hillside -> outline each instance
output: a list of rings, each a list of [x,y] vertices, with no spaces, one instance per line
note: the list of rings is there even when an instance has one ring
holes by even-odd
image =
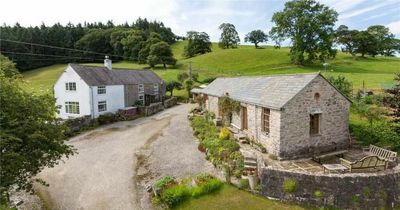
[[[189,61],[192,63],[193,72],[199,73],[201,80],[208,77],[229,76],[254,75],[285,74],[292,73],[305,73],[322,71],[326,75],[343,75],[353,82],[354,89],[361,89],[364,80],[366,89],[379,89],[393,85],[393,74],[400,71],[400,59],[388,57],[366,58],[364,59],[360,58],[353,60],[349,55],[339,52],[336,58],[328,62],[330,65],[328,72],[324,72],[323,68],[321,63],[308,66],[298,66],[291,64],[288,54],[289,48],[276,49],[270,46],[265,47],[262,49],[255,49],[254,46],[240,46],[236,49],[231,49],[223,50],[218,48],[217,44],[213,44],[212,52],[207,54],[188,59],[183,58],[182,54],[186,42],[178,42],[172,46],[174,54],[178,61],[176,67],[165,70],[161,67],[157,67],[153,70],[165,80],[176,80],[176,75],[187,70]],[[55,81],[65,68],[67,64],[59,64],[29,71],[23,74],[29,88],[35,91],[43,91],[50,90]],[[148,67],[127,61],[123,62],[113,63],[113,67],[118,68],[133,68],[140,69]],[[101,63],[89,65],[103,65]]]

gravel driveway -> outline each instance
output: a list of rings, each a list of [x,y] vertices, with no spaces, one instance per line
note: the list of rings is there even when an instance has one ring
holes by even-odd
[[[158,177],[165,175],[171,175],[179,177],[195,174],[201,172],[214,172],[211,164],[205,160],[204,155],[197,150],[197,144],[186,117],[189,110],[194,105],[184,104],[171,108],[152,116],[132,121],[115,123],[70,139],[69,143],[77,149],[79,153],[54,168],[45,169],[39,176],[51,185],[47,187],[37,186],[38,192],[51,209],[125,209],[151,209],[147,198],[147,194],[143,192],[144,186]]]

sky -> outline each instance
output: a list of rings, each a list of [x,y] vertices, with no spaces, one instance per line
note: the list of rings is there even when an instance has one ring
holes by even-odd
[[[172,30],[175,34],[183,36],[186,32],[191,30],[208,32],[212,41],[218,41],[220,34],[218,27],[221,23],[226,22],[234,24],[242,41],[246,33],[259,28],[267,32],[274,26],[271,20],[273,13],[283,9],[285,1],[281,0],[106,0],[1,0],[0,5],[0,23],[12,25],[18,22],[24,26],[36,26],[42,23],[49,25],[59,22],[64,25],[69,22],[73,23],[94,22],[112,20],[115,24],[127,22],[131,23],[139,17],[161,21]],[[400,38],[400,0],[318,0],[322,3],[333,8],[340,14],[336,26],[343,24],[348,26],[352,29],[364,30],[371,25],[384,25],[390,28],[391,32]]]

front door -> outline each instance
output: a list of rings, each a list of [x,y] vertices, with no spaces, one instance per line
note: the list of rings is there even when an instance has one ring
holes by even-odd
[[[248,128],[248,122],[247,107],[242,106],[241,109],[241,129],[243,130],[247,130]]]

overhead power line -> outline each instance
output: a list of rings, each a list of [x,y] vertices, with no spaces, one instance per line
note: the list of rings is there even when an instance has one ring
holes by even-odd
[[[110,56],[123,58],[126,59],[131,59],[128,57],[122,56],[114,54],[110,54],[102,53],[91,51],[83,50],[68,48],[61,47],[49,45],[33,43],[29,42],[17,41],[16,40],[0,39],[0,43],[2,41],[7,42],[21,44],[37,46],[49,48],[67,50],[74,51],[78,52],[94,54],[106,56],[106,55]]]
[[[53,55],[43,54],[27,53],[14,52],[6,51],[0,51],[0,53],[14,54],[19,55],[30,55],[34,56],[51,57],[63,58],[70,59],[81,59],[85,57],[75,57],[69,56]],[[90,58],[84,58],[87,59],[92,59]],[[93,60],[95,60],[94,57]],[[96,59],[99,60],[101,59]]]

